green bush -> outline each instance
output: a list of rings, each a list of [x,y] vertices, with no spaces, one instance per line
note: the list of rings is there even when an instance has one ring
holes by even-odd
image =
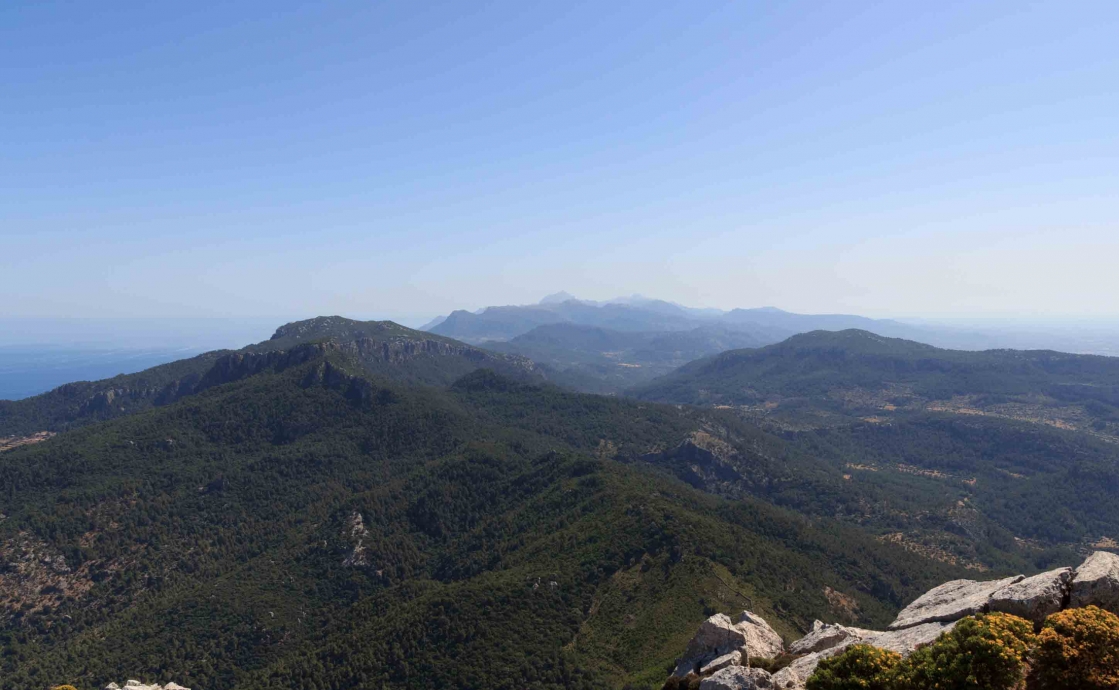
[[[1034,655],[1034,679],[1039,689],[1050,690],[1073,688],[1088,690],[1119,688],[1119,616],[1093,606],[1071,609],[1051,615],[1044,623]]]
[[[685,677],[681,678],[674,676],[670,676],[666,682],[662,687],[662,690],[698,690],[701,682],[701,678],[692,672]]]
[[[842,653],[830,658],[821,660],[814,674],[808,679],[807,690],[893,690],[892,680],[897,669],[902,660],[900,655],[894,652],[866,645],[853,645]]]
[[[1027,668],[1028,656],[1036,641],[1031,623],[1012,615],[996,613],[961,620],[951,631],[940,636],[933,644],[917,650],[898,667],[894,690],[1009,690],[1023,686]]]

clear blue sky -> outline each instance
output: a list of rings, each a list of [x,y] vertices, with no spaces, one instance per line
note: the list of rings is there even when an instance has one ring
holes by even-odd
[[[1118,316],[1119,293],[1119,2],[420,2],[57,3],[10,0],[0,6],[0,316],[418,316],[492,304],[530,302],[561,288],[591,299],[637,292],[705,307],[777,305],[795,311],[921,316]]]

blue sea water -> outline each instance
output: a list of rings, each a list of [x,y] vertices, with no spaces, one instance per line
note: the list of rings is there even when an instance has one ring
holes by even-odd
[[[167,347],[131,348],[102,348],[47,346],[0,346],[0,400],[14,400],[37,395],[69,382],[105,379],[123,373],[133,373],[153,366],[200,354],[201,349]]]

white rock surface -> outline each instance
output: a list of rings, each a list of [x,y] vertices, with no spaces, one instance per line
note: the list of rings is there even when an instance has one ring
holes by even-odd
[[[780,690],[804,690],[808,679],[815,670],[820,660],[838,654],[853,644],[867,644],[892,651],[907,656],[918,648],[934,641],[939,635],[952,629],[957,622],[949,623],[929,623],[894,631],[879,632],[859,629],[854,629],[867,635],[861,639],[849,638],[829,648],[808,654],[795,660],[787,667],[773,675],[774,686]]]
[[[768,690],[774,688],[772,676],[768,672],[761,669],[738,666],[732,666],[719,671],[711,676],[702,680],[700,684],[700,690]]]
[[[148,685],[134,679],[126,680],[123,690],[191,690],[171,681],[165,685],[153,684]],[[105,686],[104,690],[122,690],[122,688],[115,683],[110,683]]]
[[[809,654],[832,648],[847,643],[857,642],[881,633],[874,631],[844,626],[837,624],[825,624],[818,620],[814,622],[812,631],[788,647],[788,651],[793,654]]]
[[[892,630],[900,629],[931,622],[951,622],[986,610],[990,596],[1000,589],[1024,580],[1024,576],[1020,575],[1000,580],[983,582],[968,580],[956,580],[945,583],[927,592],[901,611],[895,621],[888,626]]]
[[[744,611],[738,617],[734,626],[741,631],[745,637],[744,651],[751,657],[758,657],[771,658],[779,655],[785,651],[784,642],[778,633],[761,617],[748,611]]]
[[[1074,573],[1072,568],[1066,567],[1033,576],[999,589],[990,596],[988,604],[991,611],[1008,613],[1036,622],[1042,622],[1048,616],[1061,610],[1062,605],[1069,590]]]
[[[683,677],[715,659],[736,650],[740,650],[751,657],[771,657],[779,655],[784,649],[783,641],[762,617],[744,611],[734,623],[726,614],[716,614],[704,622],[688,645],[682,659],[672,675]]]
[[[742,654],[740,650],[735,650],[713,660],[702,666],[701,670],[701,674],[709,674],[723,669],[730,666],[737,666],[742,664]]]
[[[933,642],[942,634],[954,628],[958,621],[947,622],[949,623],[939,622],[924,623],[904,629],[885,631],[862,641],[866,644],[896,652],[903,656],[907,656],[918,648]]]
[[[1080,607],[1095,605],[1119,613],[1119,556],[1108,552],[1097,551],[1090,555],[1076,570],[1071,588],[1070,607]]]

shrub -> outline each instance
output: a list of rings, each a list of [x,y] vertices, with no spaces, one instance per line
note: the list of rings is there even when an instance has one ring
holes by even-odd
[[[838,655],[821,660],[816,670],[807,682],[807,690],[888,690],[892,688],[891,679],[901,661],[901,656],[894,652],[866,645],[853,645]]]
[[[773,658],[759,657],[753,657],[749,659],[749,666],[761,669],[773,674],[788,666],[794,661],[804,655],[791,654],[784,652]]]
[[[1034,656],[1034,677],[1039,687],[1048,690],[1071,688],[1090,690],[1119,688],[1119,616],[1093,606],[1084,608],[1070,609],[1048,616],[1038,637],[1038,644]]]
[[[52,687],[51,690],[77,690],[74,686],[66,684]]]
[[[893,689],[900,690],[1009,690],[1023,686],[1029,653],[1036,641],[1031,622],[1007,614],[995,613],[961,620],[951,631],[940,636],[933,644],[917,650],[898,667]]]
[[[662,688],[662,690],[698,690],[701,681],[700,677],[693,673],[689,673],[686,677],[682,678],[674,676],[670,676]]]

